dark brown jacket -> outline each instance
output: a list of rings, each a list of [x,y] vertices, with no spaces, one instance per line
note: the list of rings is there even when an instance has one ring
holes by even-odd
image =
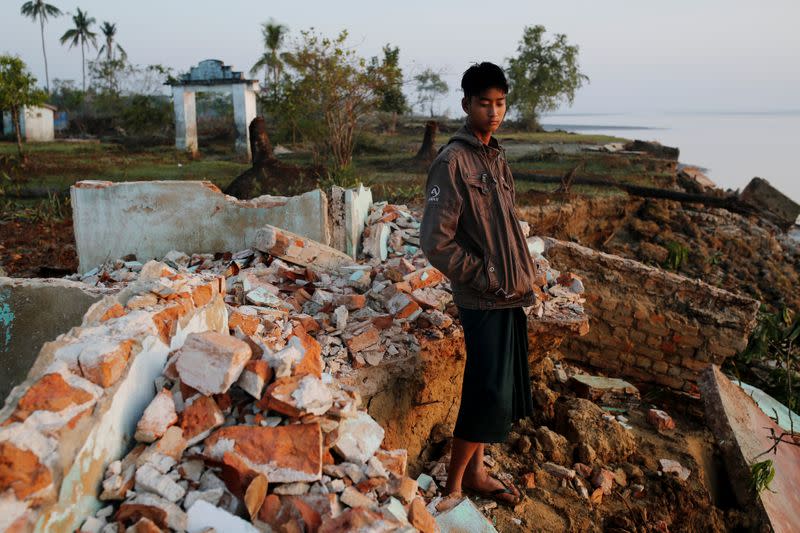
[[[425,208],[421,226],[420,244],[430,263],[450,279],[456,305],[471,309],[486,309],[516,307],[532,305],[537,301],[533,290],[534,268],[514,207],[515,194],[513,178],[503,150],[494,138],[485,146],[466,127],[462,127],[441,151],[430,167],[425,192]]]

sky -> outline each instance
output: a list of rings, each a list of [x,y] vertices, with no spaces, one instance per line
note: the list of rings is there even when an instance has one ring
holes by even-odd
[[[471,62],[485,60],[502,64],[514,54],[525,27],[542,23],[550,34],[565,33],[570,43],[580,46],[580,66],[591,82],[577,92],[572,108],[565,105],[558,112],[573,113],[680,112],[693,111],[773,111],[800,110],[800,33],[795,29],[800,16],[800,3],[795,0],[674,0],[666,2],[623,0],[508,1],[500,2],[405,0],[401,2],[306,0],[287,2],[244,0],[213,2],[206,0],[138,0],[134,3],[109,0],[48,0],[65,12],[74,12],[78,6],[97,20],[117,23],[119,41],[134,64],[164,64],[181,72],[205,58],[216,58],[246,73],[263,51],[259,24],[272,18],[296,32],[311,27],[332,36],[347,28],[351,44],[363,57],[378,55],[386,42],[400,47],[401,64],[408,79],[428,67],[441,72],[452,89],[439,108],[457,116],[460,96],[457,91],[461,73]],[[39,26],[18,14],[23,0],[0,0],[0,53],[19,55],[44,84],[44,71]],[[81,50],[60,45],[58,39],[71,25],[71,18],[65,16],[49,21],[44,30],[51,78],[72,79],[81,84]],[[413,97],[412,82],[405,89]]]

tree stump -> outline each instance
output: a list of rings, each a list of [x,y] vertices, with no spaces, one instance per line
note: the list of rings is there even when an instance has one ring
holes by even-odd
[[[263,117],[255,117],[249,126],[252,166],[234,179],[224,190],[225,194],[233,196],[239,199],[250,199],[267,194],[274,195],[294,195],[316,188],[318,180],[323,173],[322,169],[317,167],[302,167],[282,162],[275,157],[267,131]]]
[[[435,159],[437,152],[435,145],[436,137],[438,130],[438,121],[428,121],[425,127],[425,131],[422,144],[419,150],[413,159],[421,162],[430,163]]]

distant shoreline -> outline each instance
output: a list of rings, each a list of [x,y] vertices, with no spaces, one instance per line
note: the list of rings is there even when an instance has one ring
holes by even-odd
[[[581,131],[612,130],[661,130],[669,128],[666,128],[620,125],[593,125],[571,124],[556,124],[542,123],[541,126],[547,131],[553,131],[560,130],[580,132]]]

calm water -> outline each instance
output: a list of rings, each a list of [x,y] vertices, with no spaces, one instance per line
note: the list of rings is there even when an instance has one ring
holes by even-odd
[[[562,114],[545,116],[541,121],[546,130],[561,129],[583,133],[596,133],[614,135],[631,139],[654,140],[680,149],[680,162],[706,168],[708,176],[722,188],[743,189],[753,176],[762,177],[795,201],[800,201],[800,111],[768,113],[701,113],[603,114]]]

